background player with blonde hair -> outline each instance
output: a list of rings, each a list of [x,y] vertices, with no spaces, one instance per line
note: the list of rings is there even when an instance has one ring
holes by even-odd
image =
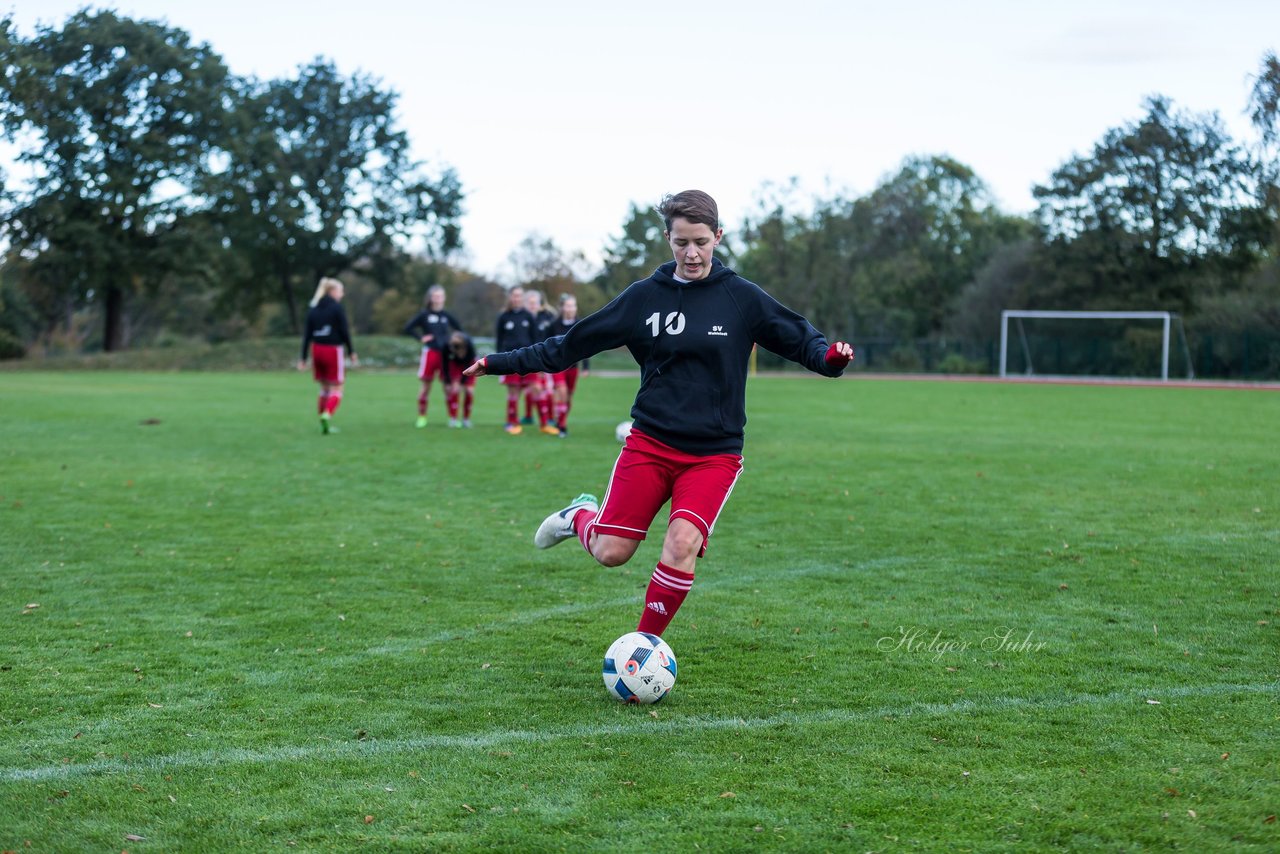
[[[311,357],[314,378],[320,386],[318,406],[322,432],[326,434],[335,431],[330,422],[342,401],[345,378],[344,356],[348,356],[354,366],[359,363],[351,339],[347,318],[341,303],[345,293],[343,282],[335,278],[324,277],[320,279],[310,304],[305,326],[298,370],[305,370],[309,351]]]
[[[404,326],[404,333],[420,341],[422,348],[418,376],[421,382],[421,389],[417,400],[418,414],[415,426],[421,428],[426,426],[430,390],[437,375],[445,382],[443,370],[449,339],[453,332],[462,330],[462,326],[452,314],[445,310],[446,294],[444,287],[436,283],[428,289],[422,309]]]

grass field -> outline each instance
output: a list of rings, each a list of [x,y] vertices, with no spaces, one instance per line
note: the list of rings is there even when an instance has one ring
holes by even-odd
[[[599,568],[572,541],[542,553],[529,542],[539,520],[582,490],[600,491],[618,450],[612,427],[626,415],[636,380],[589,377],[581,387],[569,439],[502,435],[497,381],[481,380],[474,431],[445,430],[438,388],[428,429],[412,429],[416,380],[408,373],[352,372],[337,435],[319,436],[310,379],[295,373],[0,373],[0,851],[522,850],[789,851],[1280,850],[1280,394],[1257,391],[770,378],[751,381],[745,473],[721,519],[691,595],[666,635],[679,659],[679,684],[662,705],[631,708],[608,700],[598,672],[605,647],[634,624],[661,539],[657,531],[625,568]]]

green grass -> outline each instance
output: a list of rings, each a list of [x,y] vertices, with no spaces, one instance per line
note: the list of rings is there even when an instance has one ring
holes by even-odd
[[[213,344],[201,341],[177,343],[172,346],[130,349],[113,352],[67,353],[20,359],[0,360],[0,373],[91,371],[262,371],[288,370],[295,365],[300,351],[299,339],[277,337],[244,339]],[[364,368],[417,370],[422,347],[410,336],[362,335],[357,338],[358,355]],[[593,367],[608,370],[635,370],[635,362],[623,347],[600,354],[592,360]],[[475,340],[481,354],[490,352],[493,338],[480,336]]]
[[[680,683],[663,705],[631,708],[607,700],[598,670],[604,648],[634,624],[660,542],[660,525],[627,567],[601,569],[571,541],[544,553],[529,543],[539,520],[582,490],[602,490],[636,380],[588,377],[581,387],[569,439],[502,435],[497,381],[480,381],[474,431],[445,430],[438,388],[429,429],[412,429],[416,381],[409,373],[352,372],[336,436],[319,436],[310,379],[301,374],[7,372],[0,387],[0,851],[401,850],[948,850],[1277,850],[1280,837],[1280,456],[1275,452],[1280,395],[1259,391],[763,378],[751,382],[746,469],[720,521],[691,596],[666,635],[680,660]]]

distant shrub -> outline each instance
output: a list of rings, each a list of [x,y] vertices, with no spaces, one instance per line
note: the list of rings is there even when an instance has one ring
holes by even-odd
[[[14,360],[23,358],[26,354],[26,350],[20,339],[12,333],[4,329],[0,329],[0,360]]]
[[[910,344],[901,344],[893,348],[889,354],[887,361],[889,370],[915,372],[923,371],[923,361],[917,348]]]
[[[952,352],[948,354],[938,363],[937,370],[945,374],[979,374],[986,373],[987,369],[986,362],[967,358],[961,354]]]

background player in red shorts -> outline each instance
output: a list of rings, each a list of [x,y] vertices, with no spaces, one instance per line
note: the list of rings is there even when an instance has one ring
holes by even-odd
[[[580,363],[576,363],[562,371],[553,373],[552,410],[558,435],[562,438],[568,436],[567,421],[580,372],[585,375],[589,367],[589,359]],[[571,294],[561,294],[560,299],[560,314],[551,325],[548,337],[566,334],[578,320],[576,297]]]
[[[322,432],[327,434],[334,430],[330,423],[342,400],[345,377],[344,355],[348,355],[353,365],[359,364],[351,339],[346,314],[340,303],[344,295],[344,286],[338,279],[325,277],[319,281],[307,315],[298,369],[304,371],[310,349],[314,380],[320,385],[318,404]]]
[[[540,432],[558,436],[559,430],[551,424],[551,407],[553,383],[551,373],[539,372],[532,375],[525,389],[525,417],[521,420],[521,424],[532,424],[532,413],[536,407]],[[558,317],[545,306],[541,291],[529,288],[525,293],[525,308],[534,319],[532,344],[545,340],[552,335],[552,328]]]
[[[421,382],[420,393],[417,400],[418,414],[415,426],[421,428],[426,427],[429,395],[434,379],[437,375],[442,377],[447,345],[451,334],[455,331],[462,331],[462,326],[453,315],[445,310],[446,292],[442,285],[433,285],[428,289],[423,308],[405,326],[404,333],[420,341],[423,346],[418,375]]]
[[[712,257],[722,236],[715,199],[696,189],[666,197],[659,208],[674,261],[662,265],[649,277],[633,284],[601,310],[579,321],[565,334],[515,351],[494,353],[466,369],[470,375],[526,373],[533,370],[557,371],[608,348],[626,346],[641,368],[641,384],[631,411],[634,426],[615,465],[602,502],[586,493],[544,520],[535,535],[535,544],[543,549],[575,536],[601,565],[618,566],[631,558],[659,510],[669,499],[671,508],[659,562],[650,579],[638,631],[661,635],[692,587],[696,559],[705,553],[708,539],[742,469],[746,381],[750,351],[756,343],[821,375],[839,376],[852,358],[852,348],[845,342],[830,344],[808,321]]]
[[[445,358],[443,374],[446,385],[447,404],[449,412],[449,427],[472,428],[471,415],[473,405],[475,376],[464,376],[464,370],[476,361],[476,350],[472,341],[465,333],[458,331],[450,336]],[[459,403],[461,397],[461,419],[459,419]]]
[[[535,343],[534,331],[535,319],[524,307],[524,289],[515,285],[508,293],[507,307],[497,318],[495,337],[495,349],[500,351],[518,349]],[[507,387],[507,415],[504,430],[511,435],[519,435],[523,429],[519,422],[518,411],[521,394],[531,380],[530,374],[512,374],[503,377],[502,383]]]

